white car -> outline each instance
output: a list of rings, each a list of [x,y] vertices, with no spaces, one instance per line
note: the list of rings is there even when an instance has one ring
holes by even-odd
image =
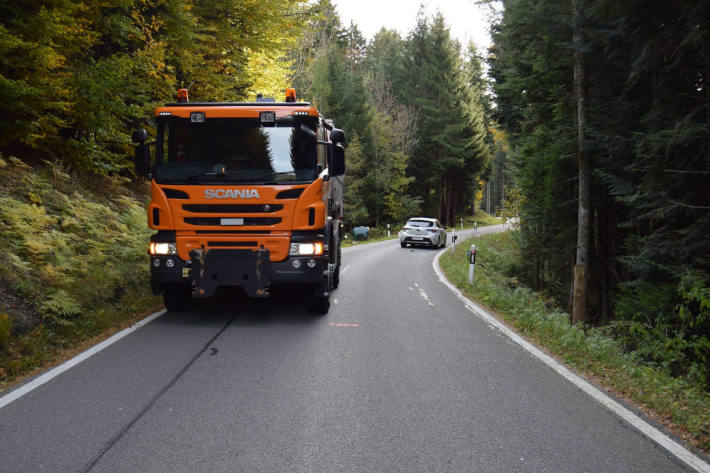
[[[444,247],[446,244],[446,231],[437,219],[421,217],[409,219],[403,228],[399,231],[399,239],[401,247],[405,247],[408,245],[421,245],[436,248]]]

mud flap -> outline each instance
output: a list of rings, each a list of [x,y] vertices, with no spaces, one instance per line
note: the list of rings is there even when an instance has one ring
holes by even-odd
[[[250,297],[265,297],[269,296],[268,289],[271,280],[270,261],[269,249],[261,248],[257,251],[247,250],[215,249],[206,252],[202,250],[193,250],[190,254],[192,261],[192,275],[196,286],[194,294],[200,297],[211,297],[219,286],[241,286]]]

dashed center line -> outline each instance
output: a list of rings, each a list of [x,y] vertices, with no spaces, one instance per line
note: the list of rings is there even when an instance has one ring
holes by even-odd
[[[350,327],[355,328],[359,327],[359,324],[343,323],[336,323],[333,322],[329,323],[329,326],[340,327]]]
[[[422,287],[420,287],[418,283],[414,282],[412,286],[408,287],[410,291],[414,291],[415,287],[418,290],[419,294],[426,302],[429,306],[434,307],[434,305],[429,298],[429,297],[426,293]]]

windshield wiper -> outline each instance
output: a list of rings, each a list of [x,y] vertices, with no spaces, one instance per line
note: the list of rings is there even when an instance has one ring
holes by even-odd
[[[238,180],[242,180],[246,182],[253,183],[257,182],[265,184],[278,184],[278,182],[275,178],[278,176],[293,175],[295,178],[295,174],[291,171],[285,172],[268,172],[260,175],[252,176],[245,176],[237,178]],[[228,177],[226,180],[233,180]]]
[[[205,178],[212,178],[216,176],[215,174],[209,173],[199,173],[201,174],[197,174],[185,177],[180,179],[185,181],[188,182],[197,182]]]
[[[294,173],[290,172],[269,172],[259,176],[253,177],[250,179],[253,181],[266,181],[268,180],[270,184],[271,182],[276,183],[276,179],[274,179],[278,176],[289,175]]]
[[[280,183],[276,178],[280,176],[289,176],[293,178],[287,181],[306,181],[309,179],[296,179],[295,173],[292,171],[286,171],[284,172],[269,172],[254,176],[248,176],[229,174],[223,174],[210,172],[191,175],[180,179],[189,183],[193,183],[205,180],[212,182],[226,182],[237,183],[241,182],[246,183],[260,183],[268,185],[276,184]]]

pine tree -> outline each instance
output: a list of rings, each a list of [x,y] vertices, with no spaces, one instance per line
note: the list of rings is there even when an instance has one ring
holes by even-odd
[[[419,143],[408,172],[415,178],[414,188],[423,202],[423,210],[430,215],[437,215],[446,226],[454,223],[456,210],[460,208],[469,185],[482,167],[479,163],[487,159],[484,143],[485,132],[482,116],[478,113],[471,114],[472,109],[467,109],[470,99],[465,91],[459,45],[451,39],[442,14],[436,15],[430,23],[420,10],[416,27],[407,39],[405,69],[418,72],[410,75],[408,89],[412,92],[408,102],[419,111]]]

